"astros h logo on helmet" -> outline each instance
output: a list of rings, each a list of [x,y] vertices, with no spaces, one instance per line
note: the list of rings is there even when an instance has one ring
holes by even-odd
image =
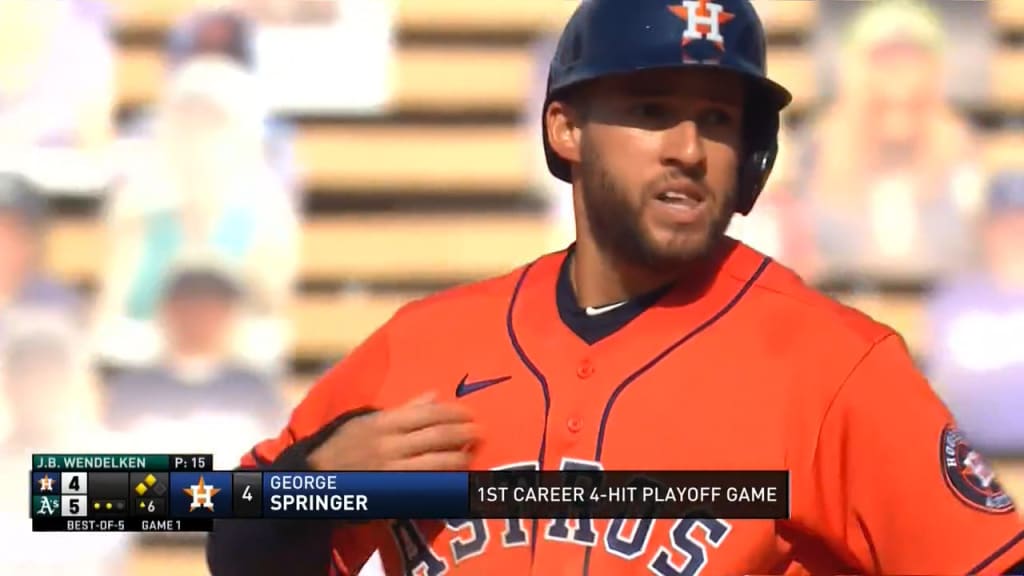
[[[725,11],[724,7],[720,4],[703,0],[685,0],[679,5],[668,6],[669,10],[681,19],[686,22],[687,27],[683,34],[682,45],[685,46],[695,40],[707,40],[711,42],[721,51],[725,51],[724,40],[720,27],[733,19],[735,15]]]

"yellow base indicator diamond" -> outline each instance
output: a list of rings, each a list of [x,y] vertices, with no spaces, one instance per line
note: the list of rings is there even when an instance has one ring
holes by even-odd
[[[150,474],[144,479],[146,486],[151,488],[157,481],[157,479],[154,475]]]

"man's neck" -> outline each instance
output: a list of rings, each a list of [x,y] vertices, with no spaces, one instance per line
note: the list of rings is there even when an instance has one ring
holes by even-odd
[[[582,246],[577,244],[573,253],[573,260],[570,265],[570,276],[579,306],[585,308],[605,306],[629,300],[636,297],[653,292],[675,280],[678,274],[659,274],[643,268],[622,263],[602,252],[591,243],[586,243]]]

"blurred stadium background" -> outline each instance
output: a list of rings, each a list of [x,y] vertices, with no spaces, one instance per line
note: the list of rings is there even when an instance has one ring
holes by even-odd
[[[43,574],[75,573],[161,575],[206,574],[197,539],[29,535],[21,492],[28,452],[52,449],[68,452],[214,452],[225,469],[257,438],[274,431],[314,379],[409,300],[448,286],[506,271],[569,242],[568,191],[544,172],[537,123],[547,55],[575,0],[537,0],[0,0],[0,349],[2,472],[13,487],[3,501],[0,532],[22,552],[0,562],[0,572]],[[756,3],[769,33],[769,72],[796,94],[786,124],[780,165],[754,216],[736,222],[732,231],[835,295],[899,329],[975,442],[993,456],[1010,491],[1024,496],[1024,253],[1024,6],[1017,0],[850,3],[764,0]],[[65,560],[45,557],[51,544],[75,551]]]

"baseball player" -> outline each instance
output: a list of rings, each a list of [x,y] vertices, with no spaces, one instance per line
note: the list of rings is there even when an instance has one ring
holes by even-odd
[[[734,213],[749,213],[772,168],[781,111],[792,96],[766,76],[763,28],[748,0],[585,0],[568,23],[550,67],[543,140],[551,173],[573,185],[577,242],[500,277],[451,290],[407,305],[315,385],[279,436],[254,446],[243,467],[285,470],[438,470],[581,467],[595,469],[785,469],[791,472],[791,517],[785,520],[453,520],[434,522],[401,520],[330,524],[289,521],[224,521],[212,533],[207,556],[215,576],[355,574],[376,550],[388,575],[639,575],[868,573],[955,574],[1024,571],[1024,526],[998,482],[915,367],[899,334],[819,294],[786,268],[723,234]]]

